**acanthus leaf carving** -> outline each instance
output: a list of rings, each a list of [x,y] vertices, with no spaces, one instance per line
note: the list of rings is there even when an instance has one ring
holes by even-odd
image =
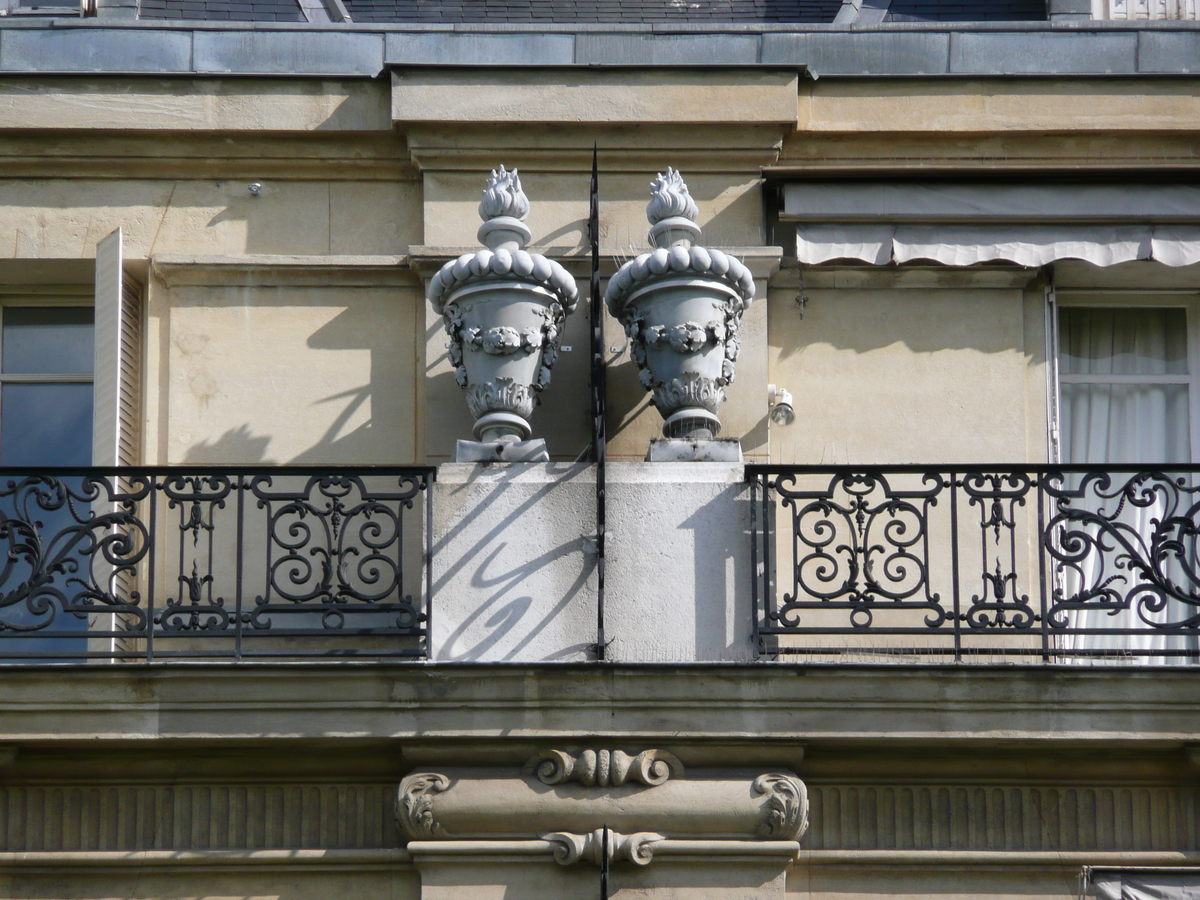
[[[561,865],[571,865],[583,859],[598,866],[602,864],[605,834],[608,840],[608,857],[610,861],[628,860],[638,865],[647,865],[652,861],[654,844],[665,839],[663,834],[648,832],[640,832],[628,835],[601,828],[587,834],[575,834],[567,832],[542,833],[541,838],[554,844],[554,859]]]
[[[403,833],[411,839],[432,838],[443,836],[445,832],[436,819],[433,807],[433,796],[446,790],[452,783],[447,776],[437,773],[423,772],[407,776],[401,782],[397,798],[396,811],[397,820]]]
[[[769,773],[758,776],[751,785],[755,793],[767,796],[763,806],[764,818],[756,831],[760,837],[776,840],[799,840],[808,826],[809,807],[806,788],[802,781],[783,774]]]
[[[656,749],[645,750],[635,755],[630,755],[620,750],[584,750],[577,753],[550,749],[541,751],[525,764],[522,774],[535,775],[544,784],[555,785],[573,781],[589,786],[620,786],[632,781],[651,787],[660,785],[673,776],[683,775],[683,765],[674,754]]]
[[[497,376],[494,380],[477,384],[468,384],[466,396],[469,411],[476,418],[493,411],[514,411],[523,418],[528,418],[532,413],[538,401],[537,393],[540,385],[528,385],[515,382],[512,378],[505,376]]]
[[[700,407],[717,414],[726,395],[717,379],[709,378],[694,372],[684,372],[681,377],[659,382],[651,381],[650,385],[656,406],[662,411],[668,411],[686,407]]]

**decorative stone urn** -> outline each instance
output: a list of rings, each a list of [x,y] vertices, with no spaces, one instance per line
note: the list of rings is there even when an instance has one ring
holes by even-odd
[[[734,257],[696,245],[702,231],[694,221],[699,212],[679,172],[669,168],[654,179],[647,211],[651,241],[657,248],[625,264],[609,282],[605,298],[610,312],[624,325],[642,384],[653,393],[653,402],[664,418],[663,433],[666,438],[701,441],[714,439],[721,427],[718,413],[725,396],[724,387],[733,382],[739,347],[737,337],[741,316],[754,297],[755,283],[748,269]]]
[[[476,440],[493,446],[483,453],[466,450],[470,459],[507,459],[506,446],[525,441],[532,435],[528,420],[538,402],[538,394],[549,385],[566,316],[576,308],[578,293],[574,279],[559,263],[524,249],[532,236],[524,221],[530,208],[516,169],[509,172],[502,166],[489,176],[478,211],[483,221],[477,238],[488,247],[446,263],[430,281],[427,298],[444,318],[450,340],[447,346],[459,386],[466,391],[469,410],[475,418],[474,433]],[[462,462],[464,442],[459,442],[459,457]],[[513,458],[535,458],[527,454]]]

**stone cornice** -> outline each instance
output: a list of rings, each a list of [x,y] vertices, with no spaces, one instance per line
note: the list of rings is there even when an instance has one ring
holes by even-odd
[[[788,68],[821,76],[1089,76],[1187,74],[1194,64],[1191,40],[1197,23],[1169,22],[894,23],[852,29],[830,25],[704,24],[581,25],[532,23],[525,25],[353,25],[321,26],[266,23],[135,21],[123,23],[94,19],[9,17],[3,24],[5,49],[0,65],[6,72],[25,74],[95,72],[99,74],[318,76],[373,78],[385,70],[419,66],[516,68],[533,66],[573,68],[674,67]],[[130,52],[129,33],[136,34],[137,54]]]
[[[18,870],[30,874],[40,871],[58,875],[68,870],[104,870],[114,872],[140,872],[148,869],[167,870],[178,873],[224,869],[263,871],[287,870],[362,871],[408,867],[412,863],[408,849],[347,850],[315,849],[301,850],[87,851],[0,852],[0,870]]]
[[[719,248],[727,255],[736,257],[751,273],[755,278],[766,278],[778,270],[782,257],[782,248],[767,246],[737,246]],[[447,262],[476,249],[468,247],[442,247],[413,245],[409,247],[408,261],[412,268],[428,279]],[[558,263],[577,277],[585,277],[590,270],[591,260],[585,248],[530,247]],[[601,247],[601,277],[606,278],[612,275],[629,254],[618,249]]]
[[[296,287],[361,286],[369,287],[418,286],[417,278],[410,268],[408,256],[294,256],[245,254],[236,256],[208,255],[161,255],[154,258],[151,266],[153,275],[171,286],[194,285],[283,285]]]
[[[136,666],[8,666],[0,706],[0,742],[37,741],[210,739],[223,742],[266,739],[382,738],[457,741],[488,739],[587,742],[592,746],[657,746],[672,750],[694,742],[752,739],[769,743],[861,742],[1035,745],[1059,742],[1075,745],[1176,748],[1200,740],[1200,671],[1187,667],[1168,667],[910,666],[747,664],[656,665],[294,664],[162,664]]]
[[[94,872],[131,873],[154,869],[181,873],[220,870],[282,871],[313,870],[332,871],[403,870],[423,861],[486,857],[552,861],[556,846],[553,841],[413,841],[404,849],[338,850],[174,851],[72,851],[0,852],[0,869],[31,874],[43,873],[57,875]],[[1000,865],[1010,870],[1051,868],[1069,870],[1083,866],[1194,866],[1200,863],[1200,851],[965,851],[927,850],[804,850],[794,841],[738,841],[664,840],[655,847],[655,857],[699,858],[718,857],[726,859],[776,857],[794,860],[801,866],[828,867],[911,868],[990,869]]]

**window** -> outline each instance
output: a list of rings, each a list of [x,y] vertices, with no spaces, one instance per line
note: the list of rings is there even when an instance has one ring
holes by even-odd
[[[1187,309],[1179,307],[1063,307],[1059,314],[1060,446],[1064,464],[1127,464],[1188,463],[1192,458]]]
[[[94,310],[89,306],[12,305],[0,306],[0,466],[86,466],[92,463],[93,423]]]
[[[1069,466],[1114,466],[1108,485],[1098,475],[1068,474],[1066,488],[1079,493],[1068,502],[1076,512],[1072,521],[1055,534],[1061,552],[1058,582],[1071,628],[1096,631],[1065,637],[1065,649],[1125,656],[1132,660],[1181,662],[1197,650],[1195,633],[1168,632],[1196,615],[1196,605],[1181,598],[1200,596],[1195,578],[1196,546],[1177,524],[1191,519],[1190,507],[1197,501],[1196,476],[1171,473],[1170,465],[1190,465],[1200,444],[1196,437],[1198,392],[1195,386],[1198,309],[1193,297],[1180,294],[1076,294],[1061,297],[1057,313],[1058,447],[1061,462]]]

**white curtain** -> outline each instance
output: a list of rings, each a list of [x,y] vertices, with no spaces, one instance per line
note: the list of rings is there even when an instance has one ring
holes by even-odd
[[[1130,464],[1153,469],[1163,464],[1191,462],[1185,311],[1167,308],[1062,308],[1060,318],[1060,438],[1064,464]],[[1155,634],[1134,607],[1114,614],[1102,609],[1075,611],[1068,615],[1070,625],[1079,628],[1146,628],[1146,633],[1135,635],[1066,635],[1063,648],[1120,652],[1124,650],[1195,650],[1195,637]],[[1140,579],[1120,563],[1121,549],[1105,552],[1095,546],[1077,569],[1067,566],[1060,581],[1065,597],[1075,596],[1082,589],[1108,586],[1124,596]],[[1147,560],[1154,520],[1162,520],[1167,509],[1166,495],[1156,494],[1154,503],[1144,506],[1099,496],[1090,490],[1074,507],[1098,513],[1142,536]],[[1148,615],[1154,622],[1178,622],[1196,613],[1197,609],[1172,598],[1162,611]],[[1157,563],[1175,581],[1190,584],[1178,563],[1168,560]],[[1113,543],[1098,525],[1076,525],[1074,529]],[[1139,657],[1129,659],[1141,663],[1186,662],[1185,657]],[[1134,473],[1113,473],[1113,489],[1119,489]],[[1067,484],[1077,488],[1084,478],[1072,475]],[[1185,495],[1183,509],[1190,504]]]

